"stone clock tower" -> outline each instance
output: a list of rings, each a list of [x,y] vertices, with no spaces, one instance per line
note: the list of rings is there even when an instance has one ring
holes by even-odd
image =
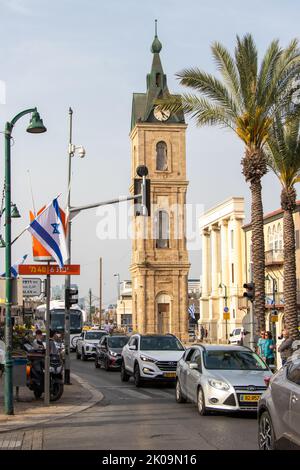
[[[132,280],[132,314],[133,330],[142,333],[172,333],[183,339],[187,339],[188,327],[188,295],[187,286],[189,267],[185,233],[185,207],[188,182],[186,178],[186,154],[185,135],[187,126],[182,112],[174,114],[159,111],[155,104],[156,99],[169,95],[166,76],[163,71],[159,54],[162,47],[156,33],[151,49],[153,56],[151,72],[147,76],[147,93],[133,93],[131,128],[131,193],[133,193],[133,183],[136,176],[136,168],[140,165],[146,165],[149,171],[149,178],[151,182],[150,198],[151,202],[151,213],[149,217],[133,216],[133,235],[131,272]]]

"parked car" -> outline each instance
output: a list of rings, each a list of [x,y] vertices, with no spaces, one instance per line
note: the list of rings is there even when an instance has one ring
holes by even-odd
[[[107,335],[102,337],[100,341],[96,346],[95,365],[96,368],[104,367],[107,371],[113,368],[120,368],[121,366],[122,358],[121,353],[123,348],[127,343],[130,337],[123,335],[115,335],[111,336]]]
[[[101,337],[108,334],[103,330],[84,330],[81,334],[76,343],[76,358],[85,361],[92,357],[94,358],[96,353],[96,344],[100,342]]]
[[[211,410],[220,411],[256,411],[261,394],[265,391],[272,372],[260,357],[249,349],[241,346],[217,345],[205,345],[192,345],[177,364],[176,389],[176,402],[182,403],[188,400],[197,404],[199,414],[204,415]]]
[[[268,388],[261,398],[258,405],[258,445],[261,450],[286,449],[300,449],[300,354],[298,357],[294,356],[272,377]]]
[[[174,381],[176,377],[176,371],[177,363],[184,353],[185,349],[179,339],[175,336],[170,334],[165,335],[153,334],[144,335],[136,334],[131,337],[129,341],[124,347],[122,353],[121,380],[125,382],[129,380],[130,376],[134,376],[134,382],[137,387],[141,386],[144,381]]]

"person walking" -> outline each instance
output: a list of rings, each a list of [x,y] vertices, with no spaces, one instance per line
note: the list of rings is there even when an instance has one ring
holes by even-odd
[[[280,345],[278,349],[279,354],[280,353],[282,365],[284,366],[288,359],[292,354],[293,352],[292,347],[293,339],[291,338],[287,329],[284,329],[282,333],[284,340]]]
[[[205,330],[202,324],[200,328],[201,342],[202,342],[204,338],[205,334]]]
[[[264,347],[266,340],[266,336],[265,338],[266,332],[263,330],[261,330],[260,334],[260,338],[258,339],[257,346],[257,351],[256,351],[258,355],[262,358],[264,358]]]
[[[274,349],[274,341],[272,335],[270,331],[269,331],[265,333],[265,341],[263,345],[263,357],[267,365],[273,365],[275,360]]]

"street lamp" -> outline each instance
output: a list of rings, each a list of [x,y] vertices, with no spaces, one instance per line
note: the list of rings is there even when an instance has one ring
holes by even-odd
[[[227,298],[228,300],[227,293],[227,286],[225,284],[221,283],[219,284],[219,288],[224,288],[225,293],[224,297],[225,305],[226,311],[227,309]],[[228,341],[228,330],[227,317],[226,315],[225,324],[225,329],[226,341]],[[227,315],[227,310],[226,313]]]
[[[68,250],[68,258],[66,261],[66,265],[71,263],[71,194],[71,163],[72,157],[74,157],[77,151],[80,158],[85,157],[85,149],[81,146],[77,146],[72,143],[73,119],[73,111],[71,107],[69,109],[69,136],[68,159],[68,184],[67,188],[68,192],[67,203],[67,225],[67,233],[66,238]],[[70,384],[70,310],[65,307],[65,332],[64,336],[65,350],[65,369],[64,380],[65,384]],[[65,290],[71,287],[71,278],[68,274],[65,278]]]
[[[12,341],[12,322],[11,315],[12,293],[11,262],[11,219],[12,215],[11,210],[12,205],[11,200],[11,141],[13,128],[18,120],[26,114],[33,114],[26,132],[37,134],[46,132],[46,128],[36,108],[31,108],[21,112],[14,117],[11,122],[6,122],[4,136],[5,134],[5,280],[6,297],[5,304],[5,342],[6,346],[5,363],[5,378],[4,401],[5,414],[10,415],[14,414],[13,399],[13,380]],[[13,215],[16,216],[16,210]]]

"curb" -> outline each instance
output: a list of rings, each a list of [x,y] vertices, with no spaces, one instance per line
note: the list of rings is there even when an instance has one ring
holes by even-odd
[[[101,392],[96,389],[79,376],[76,374],[71,373],[71,377],[75,379],[79,384],[82,387],[90,392],[91,398],[87,401],[79,405],[75,405],[70,407],[68,411],[56,414],[49,414],[40,419],[30,420],[17,423],[12,422],[3,424],[3,427],[0,422],[0,434],[6,432],[19,430],[41,425],[56,420],[68,417],[73,415],[84,411],[92,407],[98,403],[103,400],[104,396]],[[23,418],[20,416],[21,420]]]

